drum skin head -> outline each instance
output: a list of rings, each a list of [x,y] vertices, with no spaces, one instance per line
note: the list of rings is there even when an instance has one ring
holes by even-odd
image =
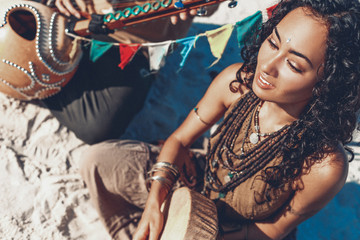
[[[44,5],[36,2],[28,1],[13,1],[0,1],[0,91],[11,97],[23,100],[40,99],[48,97],[57,93],[64,87],[74,74],[82,56],[81,46],[78,42],[69,37],[65,34],[67,19],[58,13]]]

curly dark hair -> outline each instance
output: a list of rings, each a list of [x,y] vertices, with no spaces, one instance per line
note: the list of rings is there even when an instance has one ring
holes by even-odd
[[[291,11],[299,7],[305,7],[317,19],[327,25],[328,33],[323,74],[313,89],[311,100],[289,132],[282,150],[283,154],[283,161],[279,165],[265,169],[265,180],[273,187],[281,187],[285,183],[295,179],[301,175],[304,166],[310,166],[337,148],[338,144],[342,143],[351,155],[350,162],[354,156],[353,152],[345,146],[352,141],[352,135],[357,125],[357,112],[360,106],[360,5],[358,0],[282,0],[274,10],[271,18],[254,34],[251,44],[245,45],[241,51],[244,63],[237,73],[237,80],[251,88],[256,67],[259,48],[271,33],[276,25]],[[241,72],[247,76],[243,80]]]

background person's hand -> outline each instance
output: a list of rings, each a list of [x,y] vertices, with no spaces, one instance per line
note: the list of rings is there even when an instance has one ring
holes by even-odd
[[[179,14],[178,15],[174,15],[170,17],[171,21],[172,24],[175,25],[178,23],[179,19],[179,18],[184,21],[185,21],[189,18],[191,17],[191,18],[197,15],[197,9],[193,9],[191,10],[186,12],[182,12]]]
[[[55,3],[55,5],[61,13],[69,17],[72,15],[76,17],[77,18],[81,18],[81,14],[80,13],[73,5],[71,1],[72,0],[56,0]]]
[[[81,11],[86,13],[91,14],[95,13],[95,10],[94,5],[92,0],[56,0],[54,5],[58,8],[59,12],[69,17],[71,16],[75,16],[75,17],[80,19],[82,15]],[[74,3],[79,7],[80,11],[75,8]]]

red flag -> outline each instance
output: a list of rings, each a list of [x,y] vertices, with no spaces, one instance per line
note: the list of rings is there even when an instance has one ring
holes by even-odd
[[[272,14],[273,11],[278,4],[276,4],[270,7],[266,8],[267,12],[268,18],[271,18]]]
[[[125,44],[121,43],[119,44],[120,58],[120,62],[118,66],[122,69],[130,62],[136,53],[139,49],[141,45],[142,44]]]

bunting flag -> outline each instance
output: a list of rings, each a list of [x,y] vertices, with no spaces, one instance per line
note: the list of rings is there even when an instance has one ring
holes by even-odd
[[[149,59],[150,71],[157,71],[162,67],[164,66],[165,62],[165,58],[168,52],[169,47],[171,43],[172,42],[165,42],[165,43],[160,45],[150,46],[148,47]]]
[[[211,51],[214,57],[217,58],[209,67],[210,68],[220,60],[227,44],[230,37],[233,31],[234,25],[232,24],[227,24],[217,29],[208,31],[205,32],[206,35],[210,46]]]
[[[207,31],[198,35],[176,40],[172,40],[154,43],[130,44],[119,43],[103,42],[91,39],[85,37],[81,37],[71,33],[65,33],[74,38],[74,42],[72,52],[76,50],[80,41],[86,41],[91,42],[90,56],[90,60],[94,62],[113,46],[119,46],[120,56],[120,62],[118,66],[123,69],[130,62],[141,47],[148,47],[150,71],[158,71],[165,63],[165,58],[168,54],[169,48],[172,44],[176,43],[184,45],[184,46],[180,53],[182,57],[180,68],[184,66],[186,60],[190,52],[195,45],[197,39],[201,36],[207,36],[211,51],[216,60],[208,67],[211,67],[218,62],[221,58],[235,26],[237,31],[237,38],[239,46],[244,45],[246,41],[250,40],[249,36],[250,36],[261,26],[262,22],[267,20],[267,16],[270,18],[274,9],[277,5],[277,4],[262,10],[265,14],[262,14],[262,11],[258,11],[254,14],[234,24],[228,24],[214,30]]]
[[[195,44],[199,36],[192,36],[182,39],[176,40],[176,43],[179,43],[184,45],[184,47],[181,52],[182,60],[180,64],[181,69],[183,67],[188,56],[191,50]]]
[[[81,42],[81,37],[77,37],[79,36],[75,37],[72,43],[72,47],[70,52],[69,55],[70,59],[73,59],[77,51],[80,46]]]
[[[127,64],[129,63],[140,48],[141,46],[141,44],[127,44],[119,43],[120,61],[120,62],[118,66],[122,69],[124,69]]]
[[[262,22],[262,13],[261,11],[257,11],[256,13],[248,17],[243,20],[236,23],[237,31],[237,38],[239,45],[244,45],[245,43],[248,39],[254,32],[255,30],[261,26]]]
[[[276,4],[272,6],[267,8],[266,9],[268,17],[269,18],[271,18],[273,10],[275,9],[278,4]]]
[[[90,60],[93,62],[97,61],[103,54],[111,48],[113,44],[108,42],[103,42],[95,40],[93,40],[91,41],[90,56]]]

